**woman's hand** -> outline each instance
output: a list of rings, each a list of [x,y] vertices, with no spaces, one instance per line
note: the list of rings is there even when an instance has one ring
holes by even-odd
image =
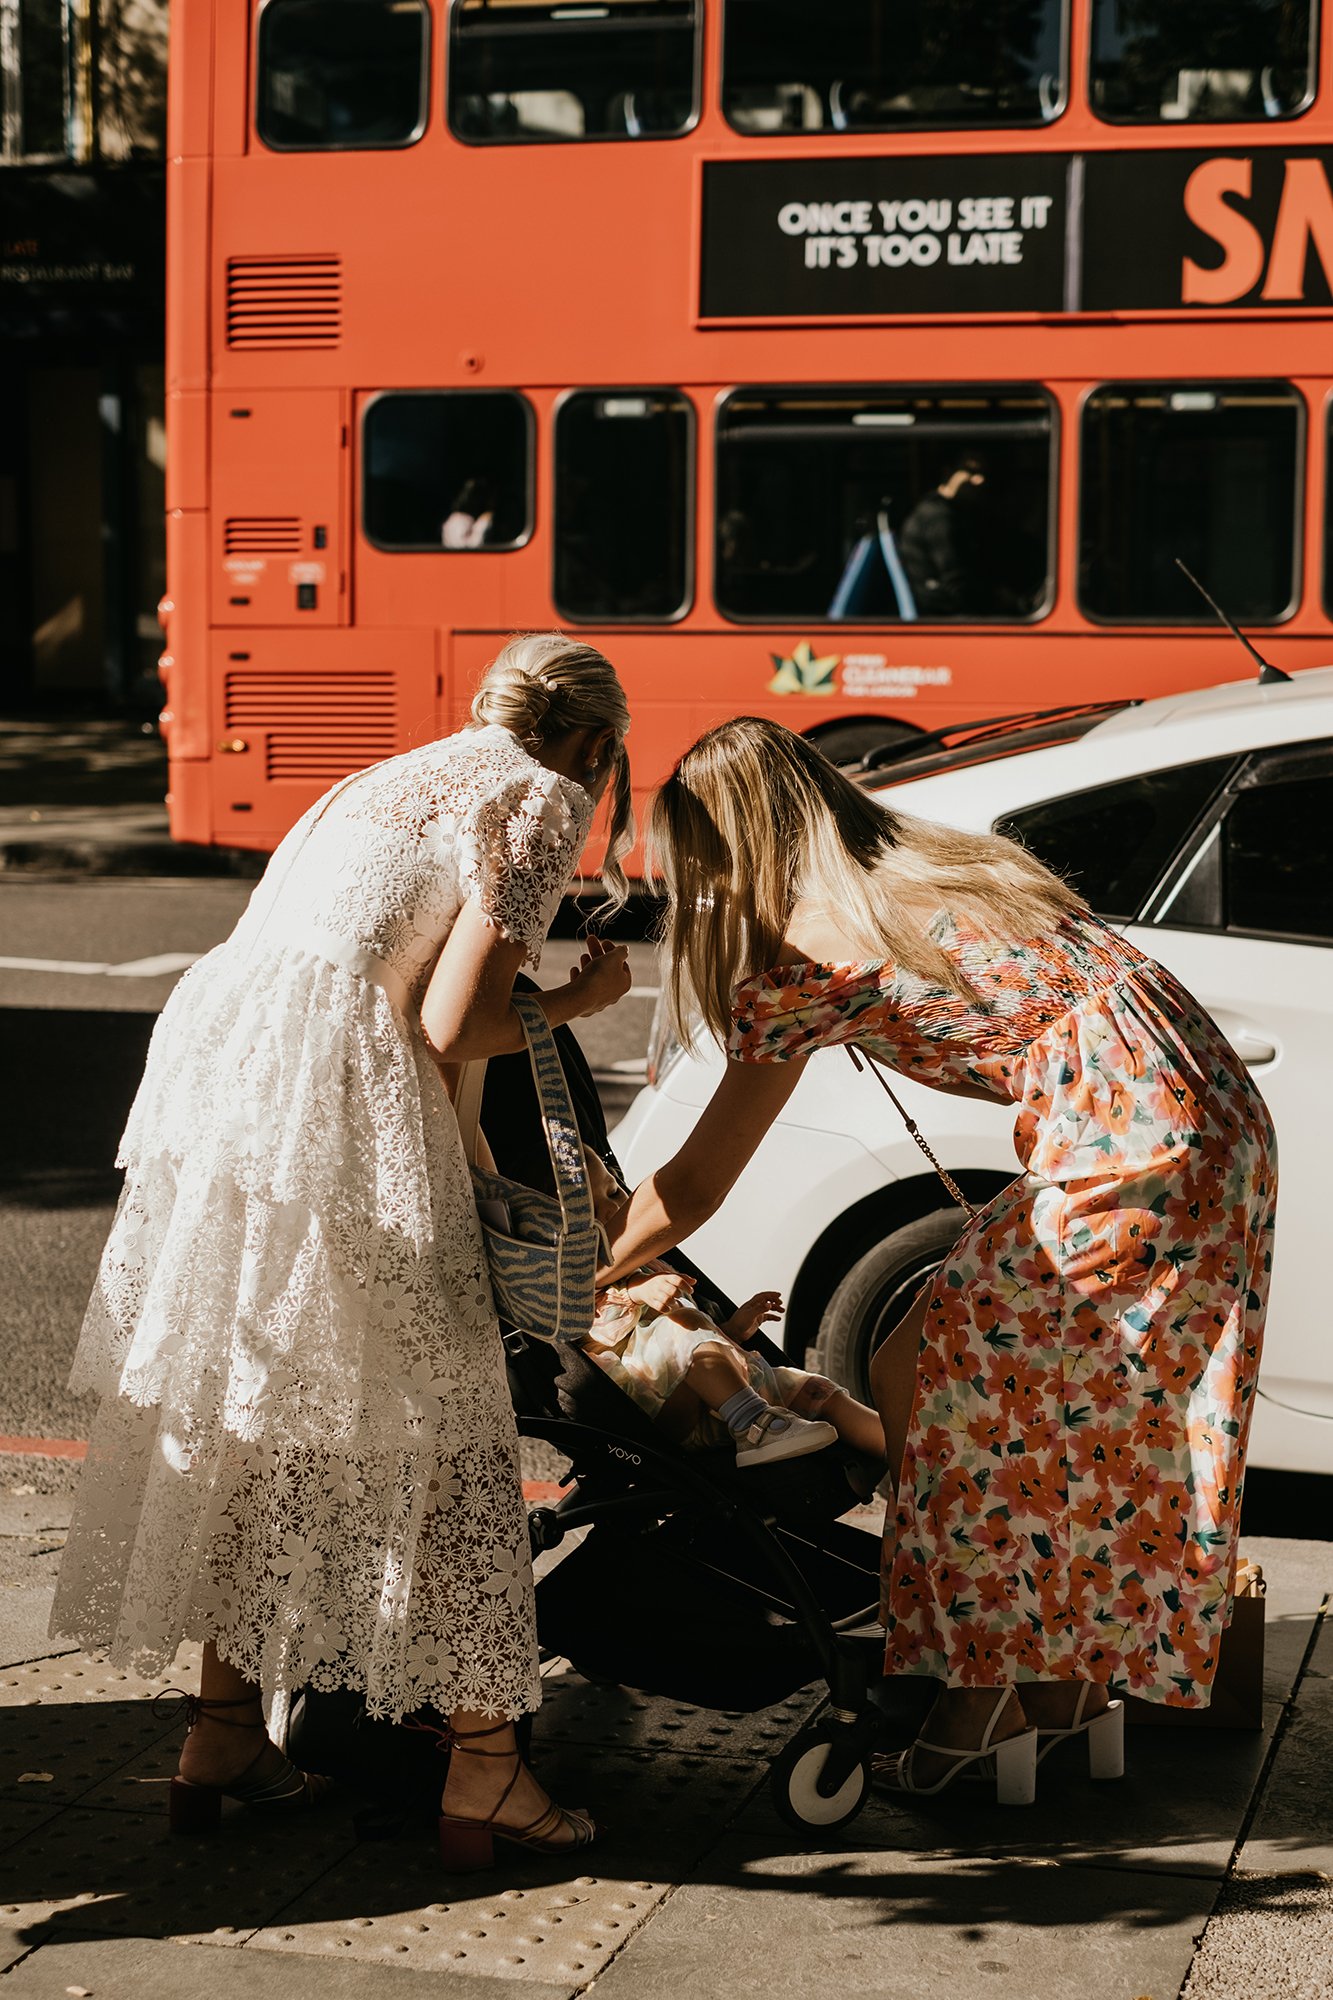
[[[631,989],[632,979],[628,963],[627,946],[609,945],[594,935],[588,935],[579,965],[571,969],[569,986],[575,997],[571,1018],[583,1017],[605,1010],[625,997]]]
[[[524,944],[506,938],[491,925],[472,900],[465,901],[434,968],[421,1006],[421,1028],[430,1054],[445,1069],[473,1060],[527,1049],[520,1021],[510,1005],[514,983],[525,954]],[[612,1005],[630,990],[627,950],[589,938],[582,961],[564,985],[538,991],[537,998],[552,1028]]]

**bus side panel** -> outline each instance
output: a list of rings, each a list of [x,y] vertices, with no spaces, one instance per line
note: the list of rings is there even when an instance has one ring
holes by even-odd
[[[169,390],[199,390],[208,386],[208,267],[210,162],[205,159],[172,160],[167,175],[167,225],[166,232],[168,280],[166,327],[166,385]]]
[[[214,39],[214,8],[211,0],[189,0],[189,5],[175,8],[170,21],[167,119],[167,155],[171,161],[193,158],[207,160],[213,152],[212,86]]]
[[[344,542],[344,464],[346,440],[342,396],[335,390],[281,391],[236,391],[215,396],[213,404],[211,490],[214,624],[222,626],[334,626],[347,620]]]
[[[208,718],[209,680],[207,605],[207,521],[203,513],[172,509],[166,518],[167,592],[160,609],[166,643],[158,665],[166,696],[160,724],[167,743],[174,793],[178,766],[196,760],[208,760],[213,748]],[[175,838],[200,840],[211,838],[207,817],[193,816],[188,829],[182,820],[184,791],[172,806],[171,825]]]
[[[327,630],[314,627],[215,631],[211,639],[212,727],[218,750],[214,763],[213,810],[221,844],[270,849],[303,811],[331,785],[352,771],[432,739],[436,734],[437,636],[434,630]]]
[[[166,425],[170,442],[165,471],[165,504],[168,511],[184,509],[203,513],[208,507],[209,426],[209,398],[204,391],[170,391],[166,399]]]

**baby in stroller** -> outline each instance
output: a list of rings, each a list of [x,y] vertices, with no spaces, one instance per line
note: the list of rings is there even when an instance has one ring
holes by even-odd
[[[696,1279],[664,1262],[654,1261],[623,1285],[598,1294],[596,1317],[582,1347],[591,1360],[674,1440],[693,1450],[734,1443],[738,1469],[766,1465],[820,1451],[840,1439],[867,1456],[882,1458],[885,1448],[880,1417],[822,1376],[769,1362],[744,1346],[766,1323],[781,1317],[782,1301],[778,1293],[758,1293],[719,1323],[694,1301]],[[584,1148],[596,1219],[608,1225],[627,1197],[595,1150]]]

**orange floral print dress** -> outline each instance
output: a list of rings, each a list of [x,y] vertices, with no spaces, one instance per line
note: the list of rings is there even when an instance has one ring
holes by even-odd
[[[1169,973],[1091,916],[1065,920],[1051,936],[1014,948],[972,938],[941,915],[934,933],[983,997],[981,1005],[884,964],[790,965],[756,975],[737,988],[729,1055],[770,1062],[852,1042],[927,1085],[973,1084],[1017,1106],[1016,1145],[1023,1172],[964,1232],[938,1272],[929,1301],[896,1516],[886,1537],[887,1671],[927,1674],[961,1686],[1086,1677],[1180,1707],[1206,1706],[1231,1603],[1244,1458],[1271,1264],[1276,1188],[1276,1143],[1263,1099],[1217,1026]]]

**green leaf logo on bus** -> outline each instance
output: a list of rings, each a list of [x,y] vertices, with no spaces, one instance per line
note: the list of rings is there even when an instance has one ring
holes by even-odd
[[[841,660],[841,655],[816,656],[810,641],[802,639],[787,656],[770,655],[777,672],[768,685],[768,691],[776,695],[800,694],[831,697],[835,692],[834,673]]]

